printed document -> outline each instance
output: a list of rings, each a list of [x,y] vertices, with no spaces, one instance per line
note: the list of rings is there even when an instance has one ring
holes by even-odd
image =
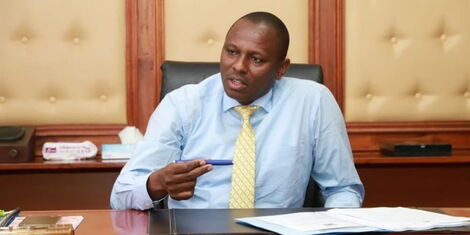
[[[419,231],[442,227],[470,226],[470,218],[464,217],[457,217],[415,209],[399,207],[377,207],[375,208],[335,209],[331,209],[327,211],[311,212],[302,212],[271,216],[265,216],[241,218],[235,219],[239,223],[246,224],[283,234],[318,234],[338,232],[369,232],[376,231],[389,232],[412,231]]]

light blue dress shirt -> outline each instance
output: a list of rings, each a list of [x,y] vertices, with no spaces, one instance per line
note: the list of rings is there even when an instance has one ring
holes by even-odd
[[[260,208],[283,208],[302,207],[309,177],[313,177],[321,189],[325,199],[325,207],[361,207],[364,194],[364,189],[355,168],[342,114],[334,98],[327,88],[320,84],[305,80],[285,77],[276,82],[269,92],[251,104],[261,106],[250,118],[256,137],[256,186],[255,207]],[[146,181],[151,173],[178,159],[232,159],[235,142],[241,127],[241,117],[234,109],[239,103],[225,94],[220,74],[216,74],[195,85],[186,85],[166,95],[150,118],[144,139],[137,145],[133,155],[122,170],[114,185],[111,197],[111,207],[117,209],[147,209],[152,207],[153,203],[146,189]],[[187,200],[180,201],[169,199],[168,204],[170,208],[228,208],[230,195],[232,166],[214,166],[212,171],[198,177],[194,196]]]

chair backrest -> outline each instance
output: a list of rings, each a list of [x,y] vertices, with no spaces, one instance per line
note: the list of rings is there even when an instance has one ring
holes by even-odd
[[[169,61],[165,61],[161,67],[163,76],[162,83],[161,98],[171,91],[180,87],[186,84],[196,84],[209,76],[219,72],[219,63],[211,62],[191,62]],[[320,65],[312,64],[291,64],[286,72],[286,76],[294,77],[311,80],[319,83],[323,83],[323,73]]]
[[[196,84],[209,76],[219,72],[219,63],[211,62],[191,62],[169,61],[165,61],[161,66],[163,78],[162,82],[161,99],[168,93],[186,84]],[[297,78],[311,80],[319,83],[323,83],[323,73],[320,65],[312,64],[291,64],[286,72],[286,76],[295,77]],[[317,185],[313,179],[310,179],[305,198],[304,207],[322,207],[324,203],[323,197]]]

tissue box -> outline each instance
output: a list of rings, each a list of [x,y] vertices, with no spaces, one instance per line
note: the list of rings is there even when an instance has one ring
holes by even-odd
[[[102,147],[102,159],[129,159],[132,155],[134,148],[135,148],[135,144],[103,144]]]

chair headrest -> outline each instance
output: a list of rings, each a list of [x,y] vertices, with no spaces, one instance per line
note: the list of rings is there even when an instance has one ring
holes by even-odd
[[[196,84],[209,76],[219,72],[219,63],[211,62],[191,62],[169,61],[165,61],[161,66],[163,78],[162,82],[161,99],[168,93],[175,89],[187,84]],[[323,83],[323,73],[320,65],[314,64],[291,64],[286,72],[285,76],[311,80],[319,83]]]

